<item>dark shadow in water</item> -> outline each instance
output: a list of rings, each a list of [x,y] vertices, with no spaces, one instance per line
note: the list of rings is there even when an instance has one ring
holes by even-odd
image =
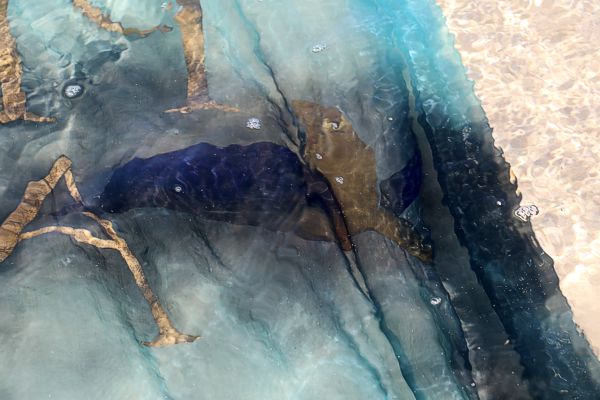
[[[488,125],[471,125],[456,129],[450,128],[450,120],[442,116],[427,115],[423,109],[418,109],[419,115],[418,121],[426,133],[444,199],[454,219],[454,229],[461,243],[468,250],[470,265],[476,274],[489,298],[493,307],[521,358],[521,362],[525,369],[523,377],[527,380],[533,397],[543,399],[576,398],[595,399],[600,391],[593,377],[598,367],[598,362],[585,338],[577,329],[572,318],[572,313],[561,291],[552,260],[541,248],[529,223],[516,218],[514,214],[521,200],[516,191],[516,184],[511,183],[508,164],[493,144],[492,132]],[[436,129],[428,122],[432,119],[441,122]]]

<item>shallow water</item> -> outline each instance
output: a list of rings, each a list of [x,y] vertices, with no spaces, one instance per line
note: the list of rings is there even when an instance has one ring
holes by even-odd
[[[600,364],[572,321],[570,308],[560,291],[552,260],[539,248],[531,225],[514,216],[520,202],[504,159],[493,146],[489,123],[448,35],[440,9],[431,1],[306,1],[202,0],[175,2],[126,1],[121,3],[11,0],[6,14],[16,49],[9,49],[2,90],[5,99],[20,87],[27,94],[26,111],[56,120],[35,122],[14,103],[5,103],[5,115],[15,119],[0,126],[0,216],[5,222],[0,233],[0,343],[0,399],[66,399],[465,399],[594,398],[598,393]],[[54,175],[27,189],[27,182],[43,178],[58,157]],[[166,347],[144,346],[155,338]],[[36,219],[30,212],[9,213],[40,208]],[[67,86],[82,86],[78,96]]]
[[[536,204],[541,212],[531,221],[541,245],[555,261],[555,267],[561,279],[561,288],[573,308],[576,322],[584,331],[598,354],[600,343],[600,305],[596,299],[600,267],[600,149],[597,139],[600,134],[600,112],[598,107],[600,67],[596,61],[600,46],[600,15],[597,3],[590,1],[487,1],[473,2],[449,0],[438,0],[446,16],[450,31],[456,35],[456,44],[492,125],[497,146],[502,148],[517,177],[524,204]]]

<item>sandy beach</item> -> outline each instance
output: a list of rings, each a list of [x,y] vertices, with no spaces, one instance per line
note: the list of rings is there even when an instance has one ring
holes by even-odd
[[[591,342],[596,354],[600,354],[600,303],[596,299],[600,284],[600,65],[600,3],[592,1],[564,0],[484,0],[476,2],[465,0],[437,0],[446,17],[449,29],[455,36],[458,49],[493,128],[496,146],[502,148],[516,175],[523,198],[521,205],[535,204],[541,212],[531,220],[543,249],[555,260],[555,268],[561,280],[561,288],[573,309],[576,322]]]

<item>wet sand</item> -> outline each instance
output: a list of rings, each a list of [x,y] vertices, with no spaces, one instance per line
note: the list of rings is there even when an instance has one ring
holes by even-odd
[[[443,10],[470,78],[475,81],[475,88],[494,130],[496,146],[502,148],[516,175],[523,198],[521,205],[535,204],[541,212],[531,220],[543,249],[554,259],[562,290],[574,310],[576,323],[584,330],[596,353],[600,355],[600,303],[595,298],[600,289],[600,62],[600,3],[594,1],[564,0],[485,0],[474,2],[467,0],[437,0]]]

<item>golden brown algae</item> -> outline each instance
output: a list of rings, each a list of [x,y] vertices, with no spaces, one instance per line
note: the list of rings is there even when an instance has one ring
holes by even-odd
[[[373,149],[362,142],[345,116],[336,107],[325,107],[306,101],[293,101],[293,108],[306,134],[306,141],[303,157],[309,167],[318,171],[329,181],[335,197],[339,203],[349,232],[351,236],[369,230],[376,231],[391,239],[413,255],[424,261],[431,261],[431,248],[423,243],[421,237],[414,230],[408,221],[397,217],[390,211],[380,207],[378,193],[375,157]]]
[[[2,94],[2,109],[0,112],[0,125],[19,120],[38,122],[54,122],[53,118],[38,116],[26,111],[26,94],[21,90],[22,68],[20,59],[16,49],[16,43],[10,32],[9,22],[7,14],[8,0],[0,0],[0,86]]]
[[[73,6],[81,11],[82,14],[101,28],[110,32],[114,32],[126,35],[137,35],[144,37],[156,31],[167,32],[171,31],[173,29],[165,25],[160,25],[150,29],[145,30],[141,30],[133,28],[126,28],[119,22],[113,22],[108,16],[104,15],[101,9],[91,4],[86,0],[72,0]]]
[[[178,25],[181,31],[186,67],[188,72],[187,95],[187,103],[184,107],[167,110],[167,112],[177,112],[185,114],[195,110],[201,110],[216,109],[228,112],[239,112],[237,108],[225,105],[219,104],[211,100],[209,96],[208,85],[205,66],[205,44],[202,17],[203,19],[202,9],[199,0],[177,0],[180,9],[174,18]]]
[[[153,292],[145,276],[141,265],[125,241],[118,235],[111,222],[101,218],[90,212],[83,213],[99,224],[109,239],[96,238],[89,230],[64,226],[48,226],[33,231],[22,233],[23,229],[35,219],[46,197],[54,190],[60,180],[63,176],[69,192],[75,201],[82,204],[82,199],[79,191],[76,186],[71,170],[71,161],[65,156],[61,156],[56,160],[47,176],[41,180],[31,182],[27,185],[23,198],[17,207],[0,226],[0,262],[4,261],[12,252],[19,242],[53,232],[64,234],[79,242],[93,246],[99,249],[110,249],[118,251],[133,275],[137,285],[148,304],[159,331],[158,337],[153,342],[142,342],[148,346],[164,346],[195,341],[199,336],[182,334],[173,325],[157,297]]]
[[[168,113],[179,113],[186,114],[196,110],[222,110],[228,112],[239,112],[237,108],[217,103],[209,98],[205,66],[205,48],[201,6],[199,0],[176,0],[180,8],[174,18],[180,28],[186,66],[188,74],[186,106],[167,110]],[[135,34],[144,37],[155,31],[170,32],[172,28],[162,25],[146,30],[141,30],[123,27],[121,23],[115,22],[103,14],[101,9],[92,5],[86,0],[72,0],[74,7],[80,10],[84,15],[103,29],[127,35]]]

